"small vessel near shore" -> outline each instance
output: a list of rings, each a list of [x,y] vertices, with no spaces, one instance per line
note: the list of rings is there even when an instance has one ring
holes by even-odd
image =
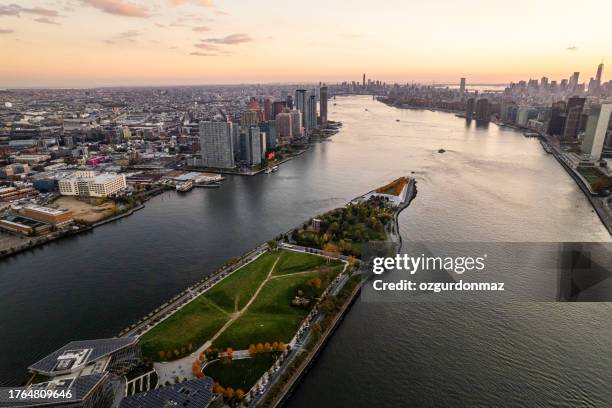
[[[400,122],[400,120],[398,119],[396,119],[396,122]]]
[[[177,192],[186,192],[190,191],[193,187],[193,182],[191,181],[183,181],[185,182],[181,182],[177,183],[175,187]]]
[[[441,147],[438,151],[438,153],[439,153],[441,154],[446,152],[446,150],[442,148]]]

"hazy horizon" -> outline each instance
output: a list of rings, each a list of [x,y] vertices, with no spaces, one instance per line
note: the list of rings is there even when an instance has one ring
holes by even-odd
[[[374,6],[371,2],[340,0],[336,2],[312,0],[301,8],[278,0],[254,3],[232,0],[23,0],[18,3],[0,0],[0,41],[3,51],[3,62],[0,67],[0,88],[143,86],[185,86],[195,84],[220,84],[325,82],[360,81],[363,72],[370,78],[389,82],[458,83],[460,77],[466,77],[469,84],[501,84],[545,76],[553,80],[567,78],[575,71],[580,71],[582,83],[594,76],[598,63],[612,59],[612,49],[607,41],[607,19],[612,11],[612,4],[603,0],[588,0],[583,8],[575,13],[568,13],[576,4],[568,0],[516,1],[510,9],[482,0],[439,0],[425,4],[396,0],[387,1],[384,6]]]

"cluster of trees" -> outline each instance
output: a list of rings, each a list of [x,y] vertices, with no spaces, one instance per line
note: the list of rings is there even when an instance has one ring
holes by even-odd
[[[349,255],[360,256],[359,246],[354,244],[375,240],[385,240],[384,226],[392,219],[392,213],[388,204],[385,200],[373,198],[367,201],[353,204],[329,212],[320,217],[321,221],[317,232],[306,224],[301,229],[292,231],[292,238],[300,245],[322,249]]]
[[[187,355],[193,351],[193,346],[191,342],[186,346],[181,346],[180,348],[176,348],[172,350],[166,350],[168,351],[162,350],[158,351],[158,355],[159,361],[169,361],[174,360]]]
[[[245,394],[243,390],[239,388],[235,390],[231,387],[223,387],[220,383],[215,382],[213,386],[213,392],[217,394],[222,395],[226,403],[227,403],[231,406],[235,406],[239,404],[244,398]]]
[[[255,356],[257,354],[275,352],[273,351],[284,352],[287,347],[285,343],[281,341],[279,342],[276,341],[272,343],[266,342],[264,343],[250,344],[248,348],[249,353],[251,356]]]

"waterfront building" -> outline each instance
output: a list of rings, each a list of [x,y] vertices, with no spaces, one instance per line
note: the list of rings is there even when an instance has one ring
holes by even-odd
[[[307,128],[306,120],[307,98],[307,91],[304,89],[297,89],[295,92],[295,109],[301,112],[301,121],[300,123],[302,127]],[[294,134],[295,137],[295,131]]]
[[[20,215],[30,219],[47,223],[56,227],[60,227],[68,224],[73,221],[73,212],[68,209],[56,209],[33,204],[27,204],[18,211]]]
[[[460,81],[460,85],[459,89],[460,93],[465,93],[466,85],[466,78],[461,78]]]
[[[491,113],[490,106],[489,102],[487,98],[480,98],[476,103],[476,107],[475,116],[477,121],[488,122],[490,119]]]
[[[61,195],[72,196],[95,197],[107,197],[125,189],[127,186],[125,175],[113,173],[97,173],[93,171],[76,171],[71,175],[58,180],[58,186]]]
[[[468,98],[466,102],[466,118],[468,119],[472,119],[474,114],[475,104],[475,99],[473,98]]]
[[[537,115],[537,111],[530,107],[526,106],[518,107],[517,114],[516,125],[523,127],[527,127],[529,120],[534,119]]]
[[[266,137],[266,145],[268,149],[274,149],[276,146],[276,121],[271,120],[266,122],[262,122],[259,126],[261,132],[265,133]]]
[[[591,106],[590,114],[589,115],[584,138],[581,148],[582,152],[589,155],[592,160],[600,160],[609,125],[612,112],[612,102],[609,102]]]
[[[228,121],[220,122],[203,121],[199,123],[200,139],[200,146],[202,161],[202,166],[206,167],[221,168],[235,168],[234,155],[234,145],[232,127],[232,123]]]
[[[573,97],[568,100],[566,111],[566,117],[565,126],[563,134],[563,138],[568,140],[577,138],[580,127],[581,116],[584,106],[586,99],[579,97]]]
[[[317,104],[316,93],[313,89],[313,92],[309,95],[307,103],[307,118],[306,122],[307,124],[306,128],[309,130],[317,127]]]
[[[292,136],[292,131],[293,127],[292,122],[292,114],[288,112],[280,112],[276,117],[277,132],[278,138],[285,142],[291,140]]]
[[[109,408],[117,405],[118,401],[123,395],[115,393],[115,389],[125,388],[125,375],[142,363],[142,359],[137,337],[123,337],[96,340],[74,341],[69,343],[28,367],[29,371],[37,377],[45,380],[32,384],[31,388],[42,389],[55,389],[70,388],[74,397],[69,401],[71,407],[92,407]],[[41,400],[40,404],[36,403],[28,406],[36,407],[41,406],[66,406],[66,400],[56,399],[52,402]]]
[[[258,126],[251,126],[246,134],[244,134],[244,141],[243,143],[245,152],[243,157],[249,166],[255,166],[261,164],[263,153],[262,155],[262,133]],[[263,139],[265,142],[265,134],[263,134]],[[265,145],[263,147],[265,150]]]
[[[292,137],[294,138],[298,138],[303,136],[304,130],[302,124],[303,121],[302,116],[302,112],[298,110],[292,110],[290,113],[291,117],[292,131]]]
[[[550,135],[562,135],[565,124],[565,114],[564,116],[565,108],[565,103],[557,103],[552,105],[551,113],[548,125],[547,132]]]
[[[323,127],[327,125],[328,116],[328,90],[327,86],[322,86],[320,89],[320,112],[321,124]]]
[[[234,153],[234,159],[238,159],[240,155],[240,135],[242,131],[242,129],[240,125],[235,123],[232,123],[232,141]]]

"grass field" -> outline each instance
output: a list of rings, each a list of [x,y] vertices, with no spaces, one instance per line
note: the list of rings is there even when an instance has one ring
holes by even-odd
[[[255,356],[254,358],[226,361],[218,360],[205,367],[204,371],[206,376],[212,377],[214,381],[219,383],[225,387],[231,387],[235,389],[241,389],[246,392],[250,389],[265,372],[271,367],[274,362],[273,354],[268,353]]]
[[[292,337],[308,310],[292,306],[291,301],[299,286],[315,276],[332,276],[342,271],[343,265],[339,260],[329,261],[321,257],[313,255],[281,250],[276,252],[268,252],[224,279],[202,295],[143,335],[140,342],[144,356],[155,361],[176,359],[187,355],[210,339],[231,319],[233,314],[244,309],[260,286],[264,283],[276,261],[276,266],[272,272],[270,278],[262,287],[257,297],[249,307],[223,332],[219,336],[212,346],[217,347],[232,347],[236,350],[246,349],[251,342],[287,341]],[[164,351],[164,356],[160,356],[160,351]]]

